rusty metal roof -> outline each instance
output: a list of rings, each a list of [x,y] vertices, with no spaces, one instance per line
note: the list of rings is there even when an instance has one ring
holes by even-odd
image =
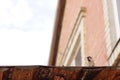
[[[43,66],[17,66],[7,67],[3,66],[5,67],[0,67],[0,80],[120,80],[120,67],[59,67]]]

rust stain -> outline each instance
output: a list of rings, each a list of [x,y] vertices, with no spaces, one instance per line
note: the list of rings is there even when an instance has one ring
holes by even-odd
[[[0,80],[120,80],[120,71],[119,67],[58,67],[42,66],[24,66],[20,67],[16,66],[16,67],[14,66],[12,67],[0,67]]]

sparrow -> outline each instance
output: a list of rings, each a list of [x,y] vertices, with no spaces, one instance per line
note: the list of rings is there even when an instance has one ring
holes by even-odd
[[[87,66],[94,66],[94,64],[95,66],[94,61],[91,56],[86,57],[87,59]]]

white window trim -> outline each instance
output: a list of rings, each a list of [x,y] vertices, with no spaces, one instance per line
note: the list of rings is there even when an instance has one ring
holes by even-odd
[[[80,31],[84,29],[80,26],[80,23],[83,19],[84,21],[85,13],[85,8],[81,8],[81,10],[80,11],[77,19],[72,32],[69,39],[68,43],[63,54],[62,58],[60,62],[61,63],[57,65],[62,66],[62,65],[66,66],[70,66],[76,54],[79,49],[80,44],[81,45],[82,51],[81,53],[83,57],[84,55],[82,53],[84,53],[85,49],[84,51],[84,45],[83,41],[85,40],[81,40],[81,37],[82,39],[84,35],[83,33],[80,38],[80,35]],[[83,62],[84,59],[83,58],[81,62]],[[80,41],[80,39],[82,42],[82,45]],[[83,63],[82,63],[83,65],[85,64]]]
[[[68,60],[65,61],[68,62],[68,65],[71,65],[71,66],[76,66],[75,62],[73,62],[73,61],[75,61],[75,58],[76,58],[77,54],[81,54],[81,57],[80,57],[81,58],[81,61],[80,62],[81,62],[81,66],[85,66],[85,61],[84,61],[84,58],[85,58],[85,49],[84,49],[84,17],[82,17],[80,21],[78,21],[78,25],[77,26],[78,26],[78,30],[77,33],[78,33],[78,35],[74,35],[74,36],[77,36],[77,40],[75,41],[77,43],[72,47],[77,49],[73,49],[73,50],[71,49],[72,51],[75,50],[74,53],[71,53],[71,55],[70,55],[71,57],[70,56]],[[80,53],[79,53],[79,49],[81,50]],[[72,62],[75,64],[73,65]],[[72,55],[72,56],[71,55]]]
[[[106,38],[107,51],[108,55],[108,65],[111,66],[116,64],[117,63],[120,56],[120,44],[119,42],[114,51],[113,50],[110,45],[112,44],[109,44],[113,42],[110,40],[110,36],[109,33],[110,35],[109,28],[109,23],[110,23],[108,19],[109,19],[109,14],[108,16],[109,12],[108,9],[109,7],[107,2],[108,2],[112,3],[113,13],[113,18],[116,34],[115,33],[116,37],[116,40],[117,38],[115,45],[120,38],[120,21],[118,20],[120,20],[118,15],[117,4],[116,0],[103,0],[104,15],[105,24]]]
[[[118,49],[118,45],[116,48],[114,52],[113,53],[113,49],[118,40],[119,40],[120,36],[120,26],[118,14],[117,5],[116,0],[103,0],[103,4],[104,18],[105,30],[106,44],[107,51],[108,63],[109,67],[110,66],[115,62],[117,57],[119,53],[117,49]],[[115,27],[115,37],[116,35],[115,39],[117,40],[113,41],[112,42],[111,36],[110,27]],[[112,13],[113,12],[111,16],[114,18],[108,18],[110,17],[109,12],[110,14],[109,9],[112,9]],[[113,25],[111,26],[110,20],[113,19],[112,22],[113,20]]]
[[[116,33],[117,37],[117,41],[120,37],[120,26],[118,14],[117,5],[116,0],[112,0],[113,5],[114,17],[116,29],[117,35]]]

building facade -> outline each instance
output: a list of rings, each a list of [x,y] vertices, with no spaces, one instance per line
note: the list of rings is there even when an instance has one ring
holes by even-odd
[[[119,26],[120,20],[120,1],[118,0],[59,0],[59,2],[56,17],[55,25],[54,29],[53,38],[50,55],[49,65],[53,65],[60,66],[64,65],[67,66],[88,66],[86,58],[87,56],[91,56],[94,62],[95,66],[105,66],[120,65],[120,24]]]

